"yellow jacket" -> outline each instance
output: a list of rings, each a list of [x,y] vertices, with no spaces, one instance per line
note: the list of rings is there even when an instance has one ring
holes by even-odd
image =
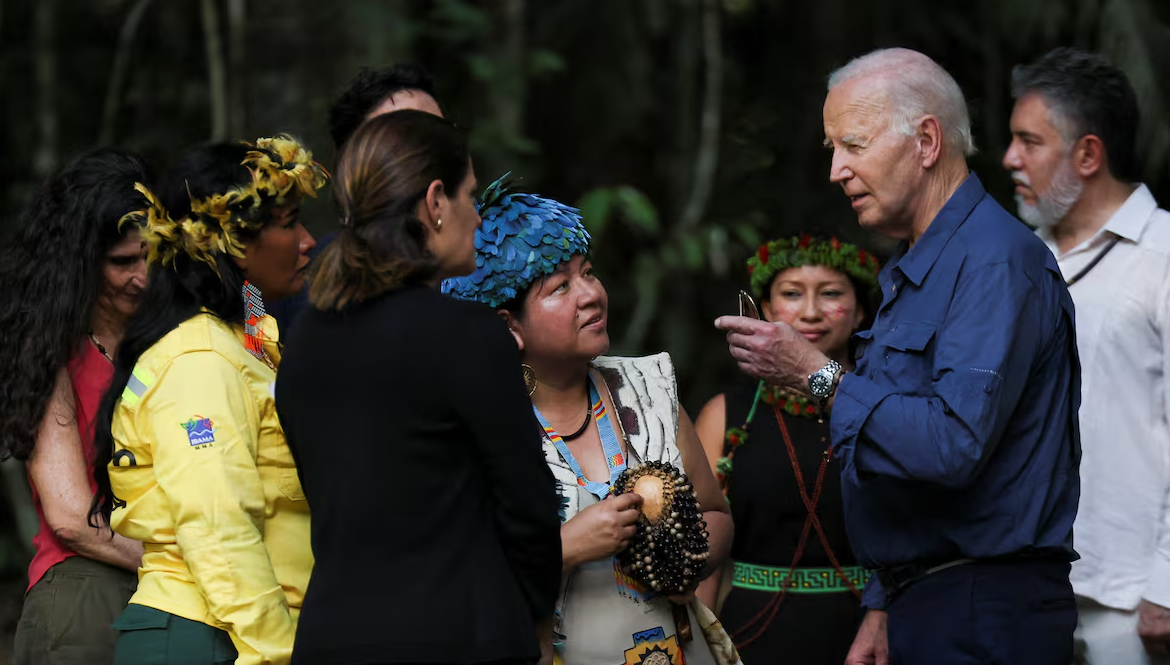
[[[130,601],[228,631],[239,653],[237,664],[287,663],[291,657],[296,621],[313,564],[307,503],[276,412],[273,398],[274,370],[245,350],[243,332],[204,312],[180,325],[141,355],[114,414],[112,427],[115,449],[109,469],[115,504],[110,524],[117,533],[145,543],[138,588]],[[280,359],[275,321],[265,318],[266,349],[275,365]]]

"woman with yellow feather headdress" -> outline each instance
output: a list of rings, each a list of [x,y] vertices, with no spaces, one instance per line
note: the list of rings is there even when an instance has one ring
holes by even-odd
[[[145,544],[137,591],[114,627],[121,631],[114,661],[120,665],[182,663],[287,663],[291,655],[296,620],[312,566],[308,507],[273,402],[273,386],[281,355],[276,328],[263,303],[297,293],[302,288],[314,241],[299,222],[300,201],[324,185],[326,174],[299,143],[286,136],[245,144],[213,144],[192,149],[161,179],[157,197],[139,184],[150,206],[122,221],[137,225],[149,248],[150,280],[142,304],[118,348],[114,378],[97,420],[95,474],[98,490],[90,518],[104,517],[115,532]]]

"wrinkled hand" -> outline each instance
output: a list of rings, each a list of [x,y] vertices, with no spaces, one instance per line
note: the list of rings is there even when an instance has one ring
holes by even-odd
[[[1170,655],[1170,609],[1142,599],[1138,609],[1139,614],[1138,633],[1148,654],[1152,656],[1165,656]]]
[[[787,387],[808,395],[808,376],[823,368],[829,360],[814,345],[788,325],[781,322],[772,323],[746,317],[734,316],[722,316],[715,321],[715,328],[726,331],[730,353],[737,362],[741,370],[754,377],[766,380],[774,385]]]
[[[845,660],[845,665],[889,665],[888,637],[887,632],[887,612],[870,609],[866,614],[853,644]]]
[[[633,493],[609,497],[583,510],[565,523],[562,528],[562,545],[565,559],[578,564],[608,557],[622,550],[636,533],[635,524],[640,516],[638,510],[643,498]]]

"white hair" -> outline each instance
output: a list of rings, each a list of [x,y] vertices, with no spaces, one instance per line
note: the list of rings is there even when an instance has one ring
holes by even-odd
[[[913,136],[917,133],[917,123],[924,115],[933,115],[938,119],[950,147],[968,158],[976,152],[967,104],[961,89],[950,74],[926,55],[902,47],[877,50],[853,60],[830,75],[828,85],[830,91],[845,82],[866,77],[880,78],[883,82],[887,105],[886,111],[892,129],[906,135]]]

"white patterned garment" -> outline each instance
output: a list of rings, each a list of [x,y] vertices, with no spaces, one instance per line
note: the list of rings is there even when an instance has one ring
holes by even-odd
[[[615,665],[621,663],[714,665],[715,660],[694,610],[688,610],[694,641],[679,646],[669,601],[661,597],[638,603],[618,594],[611,560],[587,562],[565,576],[557,607],[562,619],[557,628],[566,638],[557,660],[565,665]],[[681,455],[676,445],[679,409],[674,370],[668,353],[638,358],[600,357],[592,365],[607,386],[616,412],[610,418],[628,445],[626,453],[630,467],[650,461],[664,461],[682,469]],[[598,500],[578,484],[576,476],[547,436],[543,437],[546,461],[556,477],[566,520]]]
[[[673,365],[667,352],[651,356],[631,358],[602,356],[593,361],[593,366],[604,379],[619,414],[611,414],[611,420],[628,443],[629,449],[627,453],[631,466],[650,461],[664,461],[681,468],[682,462],[676,443],[679,408]],[[571,518],[581,509],[577,494],[577,477],[548,437],[544,435],[543,440],[545,458],[557,481],[565,507],[564,520]]]

